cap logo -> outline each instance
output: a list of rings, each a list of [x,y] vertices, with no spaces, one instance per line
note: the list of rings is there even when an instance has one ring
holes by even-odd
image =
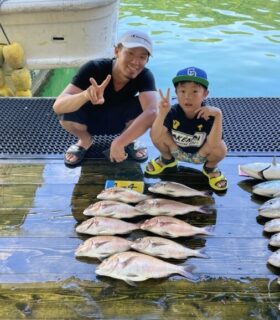
[[[187,74],[190,76],[195,76],[196,77],[197,75],[196,70],[194,68],[190,68],[188,69],[187,70]]]
[[[132,35],[131,36],[131,37],[139,39],[143,42],[147,42],[150,46],[151,44],[147,39],[134,34]]]

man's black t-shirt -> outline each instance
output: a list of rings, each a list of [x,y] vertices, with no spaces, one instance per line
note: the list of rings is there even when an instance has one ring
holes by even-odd
[[[156,91],[155,82],[154,78],[150,70],[145,67],[142,72],[134,79],[131,79],[119,92],[114,90],[112,78],[108,85],[105,89],[104,93],[104,97],[105,101],[104,106],[117,105],[123,102],[127,102],[131,98],[135,96],[140,92],[149,91]],[[89,78],[94,78],[99,85],[104,81],[108,74],[112,74],[113,59],[96,59],[88,62],[82,66],[76,75],[72,78],[72,84],[73,84],[83,90],[86,90],[91,84]]]
[[[156,91],[154,76],[149,69],[144,68],[140,74],[135,79],[131,79],[121,90],[115,92],[112,79],[105,89],[104,94],[105,103],[101,105],[93,105],[90,101],[86,103],[79,109],[73,112],[60,115],[60,120],[75,122],[81,124],[86,125],[88,130],[92,134],[117,134],[123,131],[127,123],[140,115],[143,111],[138,96],[139,93],[147,91]],[[112,74],[113,63],[114,59],[97,59],[88,62],[81,67],[78,72],[73,78],[71,83],[82,90],[86,90],[91,84],[89,80],[92,76],[99,85],[106,79],[107,75]]]

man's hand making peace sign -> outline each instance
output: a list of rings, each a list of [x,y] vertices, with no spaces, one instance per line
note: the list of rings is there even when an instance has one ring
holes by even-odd
[[[91,84],[87,89],[85,92],[85,95],[88,100],[94,105],[100,105],[104,103],[104,91],[111,79],[111,75],[107,75],[106,79],[99,85],[97,83],[94,78],[91,78],[89,79]]]

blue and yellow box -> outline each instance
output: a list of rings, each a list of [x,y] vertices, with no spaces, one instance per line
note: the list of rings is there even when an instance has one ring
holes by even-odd
[[[129,188],[133,190],[138,192],[143,193],[144,189],[144,182],[142,181],[133,181],[115,180],[106,180],[105,187],[105,189],[115,187]]]

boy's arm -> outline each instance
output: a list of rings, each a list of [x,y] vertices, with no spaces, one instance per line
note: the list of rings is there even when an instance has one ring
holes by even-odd
[[[210,146],[216,146],[216,144],[220,143],[220,142],[222,139],[222,113],[217,113],[214,118],[214,120],[213,125],[209,134],[207,140]]]
[[[208,121],[209,117],[214,117],[213,125],[209,134],[207,137],[207,142],[208,142],[210,146],[214,147],[222,141],[222,134],[223,130],[222,125],[223,116],[221,110],[218,108],[205,106],[198,111],[197,116],[198,118],[201,117]]]
[[[160,89],[159,91],[161,99],[159,105],[159,111],[155,120],[153,123],[151,130],[151,138],[154,143],[155,141],[155,143],[161,139],[163,132],[164,134],[167,130],[167,129],[164,125],[164,121],[171,107],[170,102],[170,88],[168,88],[166,96],[165,97]]]
[[[166,114],[163,114],[159,112],[154,122],[153,123],[150,134],[153,142],[156,143],[160,140],[163,134],[164,133],[165,133],[167,129],[166,128],[164,125],[164,121],[166,117]]]

